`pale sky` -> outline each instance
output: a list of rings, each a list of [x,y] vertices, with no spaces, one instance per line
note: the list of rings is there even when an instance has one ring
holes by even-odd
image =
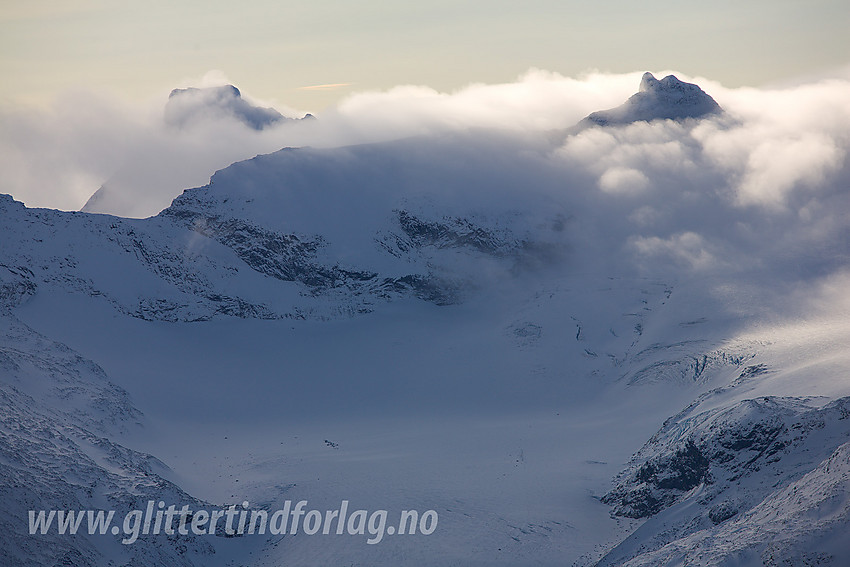
[[[531,67],[573,76],[592,69],[615,73],[664,68],[718,80],[728,86],[757,86],[850,64],[850,3],[845,0],[721,0],[699,3],[665,0],[587,2],[547,0],[506,1],[436,0],[415,3],[384,0],[338,1],[152,0],[144,3],[112,0],[0,0],[0,70],[5,84],[0,102],[46,103],[68,89],[104,90],[129,99],[147,99],[176,87],[188,86],[210,70],[220,70],[243,91],[260,99],[308,111],[318,111],[355,91],[385,89],[401,84],[425,85],[448,92],[474,82],[495,83],[512,81]]]

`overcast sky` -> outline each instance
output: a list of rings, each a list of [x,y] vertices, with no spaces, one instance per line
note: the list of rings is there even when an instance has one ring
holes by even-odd
[[[416,3],[385,0],[339,1],[233,0],[152,0],[141,4],[108,0],[0,0],[0,71],[6,85],[0,102],[44,104],[69,88],[105,89],[123,98],[148,99],[177,86],[187,86],[214,68],[223,72],[244,91],[277,105],[317,112],[355,91],[385,89],[401,84],[427,85],[441,91],[452,91],[473,82],[507,83],[533,67],[573,76],[592,69],[617,73],[656,69],[676,69],[693,76],[708,76],[728,86],[758,86],[812,73],[828,72],[850,63],[850,44],[846,35],[850,22],[850,4],[845,0],[723,0],[695,3],[666,0],[583,2],[564,0],[489,1],[437,0]]]

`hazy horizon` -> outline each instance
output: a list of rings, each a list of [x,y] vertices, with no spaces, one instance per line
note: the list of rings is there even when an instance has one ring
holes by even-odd
[[[596,71],[615,74],[671,67],[693,76],[707,76],[731,88],[765,86],[817,75],[847,75],[850,56],[845,36],[850,6],[837,0],[827,0],[801,5],[761,1],[744,4],[729,2],[698,6],[656,0],[638,5],[621,1],[590,5],[539,0],[525,4],[466,2],[461,4],[441,1],[411,6],[376,0],[359,4],[256,1],[236,7],[222,2],[159,2],[133,7],[94,0],[78,0],[60,3],[42,0],[21,5],[4,4],[0,9],[0,71],[10,85],[0,97],[0,104],[48,105],[68,91],[85,89],[136,102],[157,98],[164,91],[197,83],[210,70],[222,71],[240,88],[273,105],[315,112],[329,108],[354,92],[386,90],[398,85],[424,85],[441,92],[453,92],[475,83],[507,83],[536,67],[571,77]]]

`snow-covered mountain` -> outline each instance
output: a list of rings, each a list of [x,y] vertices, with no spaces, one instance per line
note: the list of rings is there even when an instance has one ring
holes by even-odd
[[[849,383],[846,229],[839,221],[812,225],[812,215],[841,210],[846,164],[820,188],[821,209],[807,202],[808,215],[744,208],[720,191],[696,191],[720,178],[699,138],[705,130],[728,128],[716,103],[697,86],[647,75],[624,107],[587,118],[603,128],[519,134],[473,130],[333,149],[287,148],[222,168],[205,186],[187,189],[156,217],[141,219],[27,208],[10,197],[0,197],[0,288],[2,420],[2,558],[17,565],[349,565],[777,565],[846,563],[848,406]],[[27,534],[27,510],[143,509],[149,500],[208,508],[250,503],[251,509],[275,510],[302,499],[319,509],[332,509],[344,500],[365,509],[437,511],[440,525],[432,535],[387,536],[376,546],[350,535],[146,536],[127,546],[114,534],[79,537]],[[673,139],[656,142],[668,156],[685,153],[683,168],[662,160],[643,169],[579,167],[587,144],[608,143],[608,156],[647,145],[643,121],[666,120],[657,135],[686,136],[687,144],[675,152]],[[617,193],[602,181],[617,175]]]
[[[638,92],[631,97],[621,106],[612,109],[593,112],[579,125],[593,124],[598,125],[622,125],[634,122],[661,119],[681,120],[688,118],[701,118],[709,115],[721,113],[722,110],[715,100],[697,85],[681,81],[673,75],[669,75],[660,80],[656,79],[650,72],[643,75]]]

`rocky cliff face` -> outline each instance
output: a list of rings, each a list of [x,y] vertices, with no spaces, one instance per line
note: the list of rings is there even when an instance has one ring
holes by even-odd
[[[746,523],[769,508],[776,515],[805,515],[801,509],[777,510],[777,501],[787,501],[787,493],[800,493],[799,505],[803,504],[803,494],[818,493],[817,501],[804,504],[818,507],[825,500],[844,501],[848,496],[842,483],[822,485],[823,472],[844,454],[850,433],[850,397],[837,400],[765,397],[699,411],[700,406],[713,406],[727,388],[710,393],[679,414],[667,420],[661,430],[635,455],[628,469],[619,475],[614,488],[601,499],[619,516],[648,519],[644,526],[609,554],[599,565],[649,565],[697,557],[712,557],[702,546],[710,543],[718,555],[706,564],[717,565],[733,564],[740,553],[761,558],[765,565],[778,565],[791,560],[801,551],[787,542],[811,536],[795,532],[799,528],[775,526],[759,535],[757,528]],[[838,518],[828,514],[812,519],[830,532]],[[746,524],[748,543],[744,544],[728,535]],[[738,386],[755,374],[750,366],[740,374]],[[825,552],[815,564],[836,565]]]

